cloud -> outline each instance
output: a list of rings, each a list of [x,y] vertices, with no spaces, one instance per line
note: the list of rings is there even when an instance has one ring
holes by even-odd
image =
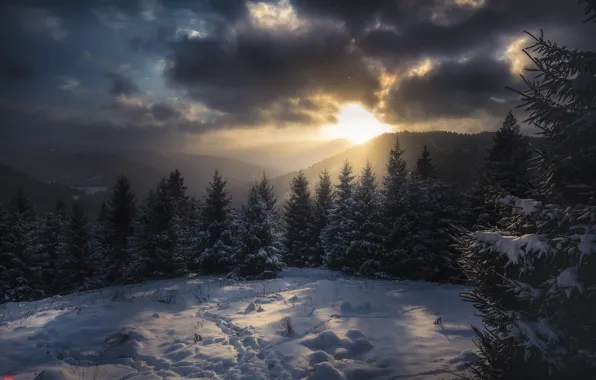
[[[56,41],[60,41],[66,38],[70,33],[64,26],[61,18],[55,15],[46,9],[38,7],[21,7],[17,8],[14,8],[14,13],[23,30],[29,33],[35,33],[48,35]]]
[[[139,88],[133,80],[129,77],[121,73],[115,72],[110,72],[106,73],[111,82],[109,89],[109,93],[113,95],[132,95],[140,92]]]
[[[73,77],[66,75],[62,75],[58,77],[61,83],[58,87],[61,90],[69,92],[76,96],[80,95],[86,92],[86,91],[81,84],[79,80]]]
[[[92,8],[92,12],[97,18],[101,23],[114,30],[119,31],[124,29],[130,26],[131,22],[127,14],[120,8],[113,4],[105,3],[97,7]]]
[[[415,122],[430,121],[443,118],[462,118],[472,116],[501,115],[513,106],[511,100],[517,97],[504,86],[516,86],[520,82],[511,72],[508,63],[485,57],[477,57],[469,60],[444,62],[433,66],[426,71],[404,78],[389,92],[387,105],[385,111],[387,119],[392,122]]]

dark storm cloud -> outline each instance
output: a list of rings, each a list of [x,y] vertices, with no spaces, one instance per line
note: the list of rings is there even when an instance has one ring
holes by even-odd
[[[109,93],[113,95],[131,95],[139,93],[139,89],[135,82],[129,77],[124,74],[115,72],[110,72],[106,74],[110,81]]]
[[[376,74],[371,71],[363,55],[351,42],[351,38],[344,31],[333,24],[319,23],[299,32],[279,31],[265,31],[254,28],[239,31],[233,42],[217,37],[198,39],[185,38],[176,43],[171,58],[172,66],[165,72],[171,84],[188,89],[191,95],[208,106],[223,112],[255,116],[262,107],[278,102],[293,106],[293,110],[281,111],[277,116],[287,116],[297,122],[302,114],[290,100],[305,98],[316,93],[332,95],[339,101],[360,101],[372,107],[377,101],[375,94],[380,85]]]
[[[171,120],[176,119],[180,117],[180,112],[168,104],[162,103],[158,103],[151,106],[151,111],[153,116],[156,120],[163,121]]]
[[[506,89],[505,86],[516,86],[519,82],[512,77],[507,63],[495,61],[487,58],[477,58],[464,62],[446,62],[433,69],[423,76],[414,76],[404,79],[390,94],[387,110],[388,118],[392,121],[418,122],[438,118],[463,118],[476,115],[502,115],[507,109],[512,107],[512,103],[507,101],[515,97],[514,93]]]

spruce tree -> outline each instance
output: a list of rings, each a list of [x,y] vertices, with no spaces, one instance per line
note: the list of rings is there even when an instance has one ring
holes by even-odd
[[[30,301],[43,297],[43,287],[36,287],[35,283],[41,275],[26,253],[32,242],[28,239],[35,225],[35,210],[20,188],[16,197],[10,203],[8,208],[0,218],[0,227],[3,231],[0,243],[0,302],[17,301]]]
[[[330,211],[333,205],[333,190],[330,176],[328,171],[324,170],[319,176],[319,181],[316,186],[315,195],[313,202],[313,230],[317,238],[316,245],[316,257],[315,261],[322,263],[324,252],[321,241],[321,237],[322,231],[324,231],[328,223]]]
[[[416,168],[414,175],[415,179],[426,180],[436,178],[436,170],[434,166],[431,161],[430,154],[428,150],[426,144],[420,157],[417,161]]]
[[[488,150],[484,169],[482,174],[485,190],[485,200],[490,200],[495,196],[502,196],[508,194],[519,197],[525,197],[531,186],[529,167],[531,155],[530,147],[528,138],[522,134],[519,126],[515,117],[511,111],[509,111],[501,127],[496,133],[493,139],[494,143],[491,149]]]
[[[264,171],[262,177],[258,185],[258,191],[259,195],[265,204],[266,207],[269,212],[272,212],[274,217],[278,216],[275,208],[277,203],[277,199],[274,188],[270,183],[268,178]]]
[[[212,180],[206,190],[206,195],[204,199],[204,207],[201,214],[200,226],[202,238],[199,245],[198,250],[200,252],[198,260],[199,269],[206,273],[223,273],[230,269],[232,259],[229,245],[230,241],[229,229],[232,218],[231,203],[232,199],[227,188],[227,183],[221,176],[218,170],[216,170]]]
[[[537,76],[526,81],[527,89],[520,92],[524,106],[530,113],[528,121],[537,127],[542,138],[534,171],[541,201],[508,196],[500,202],[514,211],[500,223],[507,229],[477,231],[466,234],[460,241],[463,256],[461,263],[472,287],[464,299],[473,303],[480,313],[484,327],[476,329],[482,358],[471,367],[477,377],[483,379],[596,379],[596,342],[593,338],[596,334],[594,300],[596,296],[596,261],[593,256],[596,250],[596,153],[593,148],[596,144],[596,65],[593,52],[573,51],[550,42],[541,35],[534,38],[536,44],[531,48]],[[585,1],[588,18],[596,22],[596,9],[592,1]]]
[[[170,173],[167,179],[167,188],[169,193],[172,198],[177,214],[183,219],[188,207],[189,198],[186,194],[187,187],[184,183],[184,178],[181,174],[177,168],[174,171]]]
[[[349,268],[349,270],[365,275],[375,275],[381,271],[381,265],[380,261],[384,246],[382,216],[382,211],[376,178],[371,165],[368,161],[360,176],[359,181],[353,193],[352,209],[348,215],[353,219],[351,220],[352,230],[349,236],[350,243],[345,256],[345,260],[343,266]]]
[[[273,218],[268,206],[261,197],[258,186],[253,186],[250,191],[247,203],[243,206],[239,216],[234,225],[234,244],[233,248],[236,274],[239,278],[248,279],[262,279],[275,277],[283,265],[281,255],[282,251],[281,232],[278,224]]]
[[[133,232],[133,226],[136,210],[136,198],[131,189],[131,184],[126,176],[121,175],[113,189],[111,197],[107,203],[107,212],[105,226],[105,232],[103,244],[105,248],[102,269],[104,273],[101,275],[107,283],[120,280],[123,274],[122,270],[129,259],[128,241]]]
[[[84,211],[76,202],[72,208],[72,212],[65,226],[65,235],[64,246],[61,252],[58,268],[59,272],[58,285],[58,292],[62,293],[82,289],[89,289],[95,287],[93,280],[94,265],[93,260],[91,227]]]
[[[321,239],[325,254],[324,261],[329,268],[336,269],[341,269],[345,260],[346,252],[350,243],[350,236],[353,229],[351,212],[354,208],[352,206],[353,199],[352,198],[354,184],[353,182],[354,178],[351,165],[346,160],[339,176],[339,183],[335,187],[333,205],[329,213],[329,218],[328,223],[322,234]]]
[[[317,259],[316,250],[316,236],[313,229],[313,207],[309,189],[309,183],[303,172],[301,171],[291,180],[289,198],[284,207],[285,234],[284,238],[285,252],[285,260],[288,265],[304,267],[312,267],[320,264]]]
[[[386,173],[383,179],[382,201],[383,203],[383,221],[385,237],[385,248],[382,260],[382,264],[386,271],[392,274],[397,275],[404,274],[399,264],[402,260],[402,256],[405,252],[405,245],[403,240],[408,239],[411,232],[411,212],[408,205],[410,197],[410,184],[408,176],[407,165],[403,156],[404,152],[400,146],[399,134],[397,134],[395,145],[389,152],[389,158],[386,169]]]
[[[128,276],[131,280],[139,280],[164,277],[172,277],[183,273],[186,260],[177,241],[180,230],[180,219],[177,213],[176,199],[170,195],[170,188],[167,180],[162,178],[154,191],[151,191],[140,211],[135,227],[135,231],[131,241],[131,260],[127,268]]]
[[[45,297],[60,293],[60,286],[61,277],[60,268],[61,260],[65,255],[65,230],[66,232],[65,220],[61,213],[61,208],[57,211],[46,213],[43,217],[39,219],[34,228],[30,230],[27,238],[30,244],[25,251],[28,263],[36,273],[34,277],[29,279],[31,285],[38,289],[43,289]]]

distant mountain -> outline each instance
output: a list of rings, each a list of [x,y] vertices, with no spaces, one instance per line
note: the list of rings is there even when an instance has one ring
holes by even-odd
[[[264,171],[270,172],[266,167],[250,164],[232,158],[174,153],[159,153],[150,151],[118,150],[94,150],[89,148],[73,147],[52,148],[36,146],[3,147],[0,159],[0,163],[11,167],[42,183],[53,183],[68,189],[77,190],[96,210],[106,197],[120,174],[126,174],[131,181],[133,189],[139,199],[144,199],[150,189],[154,188],[160,178],[176,168],[180,170],[185,178],[189,193],[195,195],[202,194],[216,169],[220,171],[232,187],[236,187],[260,177]],[[5,182],[2,172],[0,174],[0,182]],[[4,203],[6,199],[3,195],[0,203]]]
[[[442,179],[448,180],[462,187],[468,187],[477,177],[477,168],[482,166],[486,151],[492,144],[494,133],[485,132],[478,134],[460,134],[452,132],[400,132],[400,141],[409,169],[414,170],[417,160],[425,144],[430,151],[432,160]],[[395,143],[396,133],[388,133],[377,137],[365,143],[350,148],[340,153],[319,162],[303,170],[312,187],[317,183],[319,173],[326,169],[328,170],[335,181],[343,164],[347,159],[352,165],[357,175],[367,160],[370,161],[380,183],[386,169],[389,151]],[[272,183],[280,199],[284,199],[287,195],[290,180],[296,175],[295,171],[272,179]],[[235,205],[244,202],[248,190],[248,186],[240,186],[232,190]]]
[[[28,199],[32,201],[38,210],[42,211],[47,211],[53,208],[58,200],[68,204],[81,199],[85,195],[80,191],[76,190],[63,185],[45,183],[35,179],[20,171],[0,163],[0,199],[2,204],[6,203],[16,195],[19,188],[23,190]]]
[[[270,175],[275,176],[295,170],[310,166],[320,161],[332,156],[340,153],[353,146],[351,142],[345,139],[335,139],[333,140],[309,141],[303,141],[279,143],[232,150],[226,154],[244,161],[263,165],[279,171],[278,173],[271,172]]]

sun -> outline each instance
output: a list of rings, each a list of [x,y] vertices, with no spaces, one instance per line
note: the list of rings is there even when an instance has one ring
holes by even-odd
[[[340,112],[337,116],[338,124],[329,125],[322,128],[321,131],[324,137],[328,139],[347,139],[354,144],[360,144],[384,133],[392,131],[392,127],[379,121],[372,113],[364,108],[361,104],[355,103],[351,103],[343,106]]]

